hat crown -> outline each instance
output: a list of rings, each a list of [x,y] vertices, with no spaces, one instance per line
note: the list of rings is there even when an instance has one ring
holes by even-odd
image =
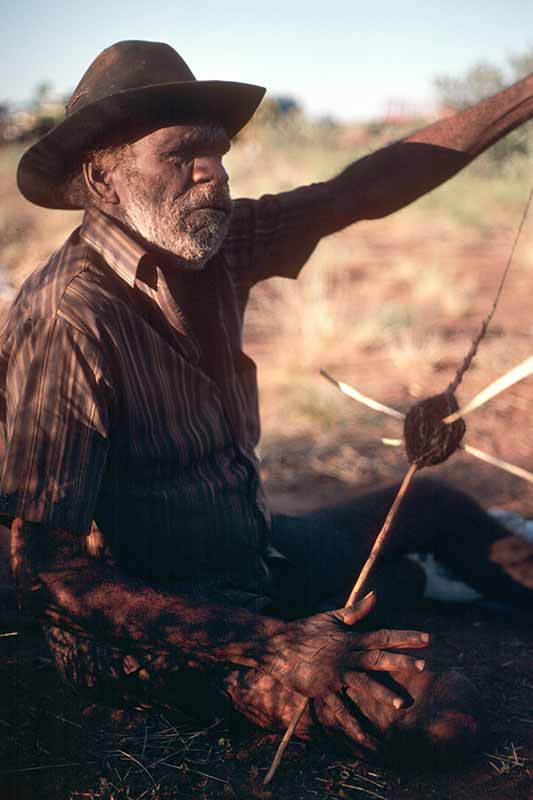
[[[22,155],[17,172],[17,183],[22,194],[33,203],[48,208],[74,209],[83,207],[84,201],[74,184],[81,178],[81,165],[84,155],[107,139],[109,134],[130,136],[136,125],[157,126],[183,124],[184,120],[203,119],[220,123],[231,139],[248,122],[264,95],[265,88],[251,84],[217,80],[197,80],[182,57],[166,43],[131,40],[119,42],[107,48],[96,58],[84,74],[67,105],[65,118],[39,139]]]
[[[116,43],[100,53],[85,72],[66,107],[67,116],[88,104],[120,92],[160,84],[191,81],[196,78],[186,63],[172,47],[164,43],[135,40],[129,40]]]

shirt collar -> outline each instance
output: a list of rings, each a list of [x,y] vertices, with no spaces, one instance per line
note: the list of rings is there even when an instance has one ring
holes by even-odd
[[[112,218],[95,208],[88,208],[85,213],[80,233],[84,240],[97,251],[117,274],[132,287],[134,287],[141,259],[147,255],[147,250],[123,230]]]

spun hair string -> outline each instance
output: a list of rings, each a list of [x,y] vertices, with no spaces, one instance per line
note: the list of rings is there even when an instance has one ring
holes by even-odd
[[[465,374],[470,367],[479,347],[480,342],[482,341],[486,334],[495,312],[507,278],[513,259],[516,248],[518,242],[529,211],[533,195],[533,187],[532,187],[515,236],[507,262],[492,306],[487,316],[482,322],[480,330],[473,340],[469,350],[462,363],[457,370],[454,380],[450,384],[447,390],[450,394],[454,393],[460,384]]]

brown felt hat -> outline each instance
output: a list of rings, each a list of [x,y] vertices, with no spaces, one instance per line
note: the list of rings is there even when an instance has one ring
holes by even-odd
[[[266,89],[250,84],[213,80],[199,82],[176,51],[167,44],[143,41],[121,41],[107,48],[95,59],[82,78],[66,107],[66,118],[27,150],[19,163],[17,178],[20,191],[31,202],[47,208],[76,209],[80,207],[68,194],[71,181],[84,153],[110,133],[127,133],[141,124],[170,124],[194,118],[218,121],[231,138],[248,122],[262,99]]]

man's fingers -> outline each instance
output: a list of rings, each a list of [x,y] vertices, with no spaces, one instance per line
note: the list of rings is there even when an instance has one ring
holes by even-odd
[[[348,625],[352,625],[359,621],[369,614],[371,610],[375,607],[376,599],[376,594],[372,591],[367,594],[367,595],[350,607],[341,608],[331,612],[336,618]]]
[[[375,703],[399,709],[403,706],[404,702],[401,697],[386,687],[375,681],[366,673],[354,671],[346,671],[343,675],[343,683],[346,693],[355,704],[360,706],[362,697],[371,696]]]
[[[360,746],[371,751],[376,751],[378,746],[376,741],[368,734],[363,729],[359,723],[344,706],[338,696],[334,695],[329,695],[323,699],[338,725],[349,738]]]
[[[377,649],[420,648],[426,647],[430,640],[429,633],[409,630],[397,630],[383,629],[366,633],[358,634],[357,645],[370,649]]]
[[[380,650],[370,650],[357,654],[353,654],[348,658],[350,665],[355,666],[360,669],[374,671],[388,671],[392,672],[405,670],[408,671],[422,671],[425,667],[425,661],[421,659],[415,659],[403,654],[392,653]]]

